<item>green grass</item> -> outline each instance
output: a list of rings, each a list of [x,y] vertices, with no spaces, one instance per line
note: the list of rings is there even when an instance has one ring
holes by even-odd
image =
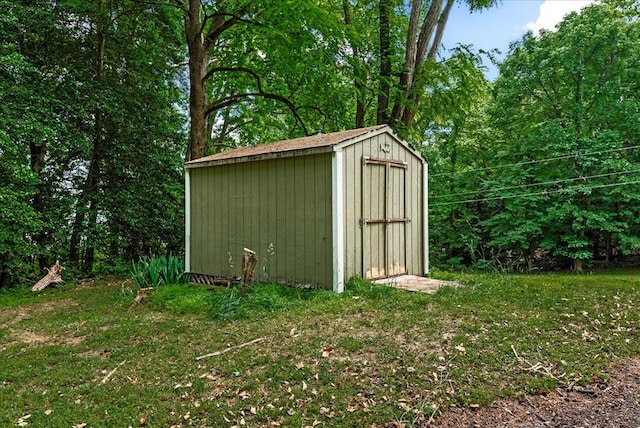
[[[243,422],[248,426],[268,426],[273,421],[285,426],[308,426],[317,421],[323,426],[384,426],[394,422],[416,423],[448,405],[488,404],[495,398],[543,392],[575,382],[586,384],[605,378],[604,370],[611,364],[640,354],[638,337],[640,276],[636,271],[588,275],[448,275],[466,286],[459,288],[444,288],[434,295],[415,294],[353,280],[343,295],[262,284],[242,299],[236,291],[183,285],[159,286],[144,304],[132,305],[136,286],[110,277],[82,287],[65,286],[34,295],[21,288],[0,293],[0,426],[13,426],[27,414],[29,426],[67,427],[87,422],[88,426],[139,426],[142,418],[148,426],[229,426]],[[197,361],[198,357],[260,338],[265,340]]]

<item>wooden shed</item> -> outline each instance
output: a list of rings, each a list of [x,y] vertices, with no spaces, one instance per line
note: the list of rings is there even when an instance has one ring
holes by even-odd
[[[212,277],[236,277],[240,275],[243,247],[257,252],[256,280],[301,284],[342,292],[346,281],[354,275],[374,279],[407,274],[422,275],[428,273],[427,163],[420,153],[393,134],[386,125],[300,138],[250,147],[243,147],[186,163],[186,269],[195,279],[206,280]]]

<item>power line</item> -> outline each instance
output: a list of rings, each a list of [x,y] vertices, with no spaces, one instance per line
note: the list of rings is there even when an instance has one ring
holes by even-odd
[[[432,204],[428,205],[431,207],[437,206],[452,205],[462,204],[467,203],[489,201],[494,200],[510,199],[524,197],[547,195],[566,191],[572,189],[557,189],[555,190],[544,191],[533,193],[524,193],[512,195],[501,196],[482,198],[459,201],[447,202]],[[591,190],[599,188],[604,188],[636,184],[640,184],[640,180],[635,181],[618,183],[613,183],[601,185],[597,185],[589,186],[588,189]]]
[[[640,144],[635,146],[631,146],[620,148],[588,153],[575,154],[562,156],[529,161],[512,164],[493,166],[495,167],[487,167],[479,168],[456,172],[455,174],[464,174],[473,172],[498,169],[514,167],[539,163],[567,159],[575,159],[583,156],[594,155],[598,155],[606,153],[616,152],[640,148]],[[430,177],[437,177],[451,174],[449,173],[439,173],[437,174],[431,174]]]
[[[640,172],[640,169],[630,170],[608,173],[581,177],[575,177],[567,179],[544,182],[503,187],[487,190],[493,192],[505,190],[518,189],[545,185],[560,184],[560,183],[599,178],[607,177],[629,173],[636,173]],[[463,192],[451,194],[431,196],[430,199],[447,198],[478,193],[478,191],[470,191],[466,192]]]

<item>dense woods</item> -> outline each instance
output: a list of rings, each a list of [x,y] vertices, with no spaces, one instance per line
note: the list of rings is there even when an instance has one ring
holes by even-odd
[[[458,135],[449,134],[428,147],[432,161],[434,199],[431,224],[438,230],[434,233],[440,259],[451,265],[486,265],[500,269],[569,268],[579,272],[596,262],[621,262],[640,248],[640,111],[638,77],[640,50],[637,41],[640,36],[639,4],[630,2],[605,2],[566,17],[555,32],[543,31],[538,37],[530,33],[512,45],[489,97],[482,99],[463,120],[467,124]]]
[[[141,256],[179,253],[183,250],[184,212],[183,162],[232,147],[383,123],[387,123],[428,157],[430,165],[431,260],[435,266],[524,270],[560,268],[581,271],[594,265],[634,261],[640,246],[640,3],[629,0],[607,0],[566,17],[556,30],[530,33],[512,44],[495,83],[485,80],[483,62],[490,60],[469,46],[459,45],[447,51],[440,47],[452,7],[458,3],[473,13],[501,5],[493,0],[295,0],[223,1],[63,0],[0,1],[0,263],[0,288],[34,279],[59,258],[68,275],[81,276],[122,269]]]

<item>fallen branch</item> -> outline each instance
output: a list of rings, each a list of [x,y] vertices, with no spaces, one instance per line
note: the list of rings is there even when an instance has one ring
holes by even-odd
[[[62,283],[64,282],[61,277],[61,272],[63,268],[59,263],[58,259],[55,264],[51,268],[47,268],[48,273],[34,285],[31,289],[32,292],[41,291],[49,285],[53,283]]]
[[[514,346],[512,345],[511,344],[511,348],[516,358],[516,359],[520,361],[521,359],[516,350]]]
[[[434,418],[440,407],[440,404],[437,404],[434,409],[429,418],[427,422],[427,426],[428,426],[434,422]]]
[[[250,345],[258,343],[266,339],[265,337],[261,337],[245,343],[235,346],[229,347],[223,350],[196,357],[196,361],[204,358],[217,356],[225,353],[235,349],[239,349]]]
[[[520,367],[523,369],[532,373],[539,373],[550,377],[554,379],[559,379],[552,372],[552,367],[550,364],[548,367],[539,362],[532,364],[526,359],[518,355],[517,351],[513,345],[510,346],[516,358],[520,364],[526,364],[530,367],[524,368],[526,367]],[[564,373],[559,376],[560,378],[564,376]]]
[[[126,363],[126,360],[124,360],[120,363],[111,371],[102,379],[101,383],[104,384],[108,381],[111,376],[116,372],[119,367]]]

